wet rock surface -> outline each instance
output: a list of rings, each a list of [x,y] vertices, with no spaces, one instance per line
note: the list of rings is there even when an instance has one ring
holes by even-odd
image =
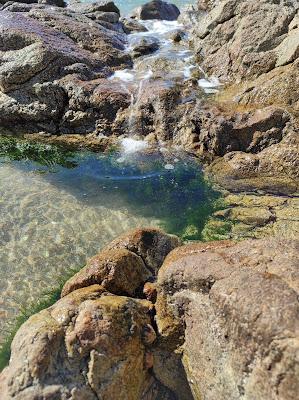
[[[178,239],[155,229],[145,229],[130,232],[113,241],[78,274],[93,279],[86,281],[84,287],[74,284],[74,278],[67,282],[62,298],[52,306],[31,317],[19,330],[13,342],[10,364],[0,375],[0,387],[3,400],[47,398],[51,399],[76,398],[84,400],[101,398],[106,399],[175,400],[228,398],[239,399],[241,394],[249,399],[264,398],[294,400],[298,389],[298,322],[297,318],[299,281],[298,268],[298,241],[274,238],[236,243],[229,241],[191,244],[177,247],[180,243]],[[125,285],[124,272],[134,286],[136,271],[143,270],[146,266],[156,272],[149,277],[146,272],[142,279],[144,290],[137,293],[133,290],[127,295],[121,294],[117,282]],[[111,263],[111,253],[118,262]]]

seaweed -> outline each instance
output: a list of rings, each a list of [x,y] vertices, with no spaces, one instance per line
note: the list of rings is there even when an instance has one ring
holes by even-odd
[[[11,345],[14,338],[17,332],[22,325],[33,315],[51,306],[60,299],[61,292],[63,287],[66,282],[70,278],[82,268],[71,268],[69,269],[58,277],[55,283],[52,287],[47,289],[41,293],[39,300],[35,301],[31,303],[27,306],[19,305],[19,313],[9,325],[6,330],[5,336],[0,345],[0,372],[8,365],[11,354]]]
[[[77,163],[74,159],[74,152],[71,151],[59,146],[35,142],[28,141],[22,138],[18,138],[5,136],[0,136],[0,156],[11,161],[30,161],[37,162],[39,165],[51,168],[58,165],[67,168],[73,168],[77,166]]]

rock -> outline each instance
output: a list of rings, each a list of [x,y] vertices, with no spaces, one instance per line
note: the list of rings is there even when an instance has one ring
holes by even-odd
[[[203,67],[225,79],[242,79],[254,76],[258,76],[274,68],[277,60],[276,51],[288,33],[288,26],[292,21],[297,11],[297,0],[286,2],[281,5],[270,0],[262,0],[258,5],[252,0],[246,2],[235,0],[223,0],[214,3],[212,8],[195,28],[195,38],[194,43],[198,52],[202,52],[203,62]]]
[[[244,104],[274,104],[287,106],[291,105],[298,110],[299,82],[297,78],[298,62],[298,27],[296,23],[298,16],[298,1],[294,0],[280,4],[269,0],[263,0],[258,4],[252,0],[246,2],[235,0],[222,0],[213,2],[207,6],[208,12],[203,15],[202,1],[199,5],[196,21],[193,21],[194,29],[193,44],[201,60],[201,65],[208,74],[216,75],[225,81],[233,82],[248,81],[243,88],[236,85],[236,100]]]
[[[261,190],[267,193],[289,195],[298,193],[299,184],[298,169],[299,164],[298,151],[298,136],[291,131],[280,143],[272,145],[257,154],[251,154],[239,152],[235,152],[229,153],[222,158],[214,161],[209,167],[207,172],[211,174],[214,180],[220,182],[223,187],[233,191],[256,191]]]
[[[285,135],[292,130],[289,123],[291,119],[291,115],[282,108],[274,107],[268,107],[260,108],[248,111],[231,110],[237,107],[227,106],[204,106],[198,101],[196,105],[192,110],[192,118],[187,111],[181,122],[173,134],[175,143],[180,145],[184,139],[186,127],[193,121],[190,127],[196,136],[191,140],[190,147],[194,143],[193,151],[208,161],[215,158],[215,156],[223,156],[231,151],[242,151],[248,153],[258,153],[267,148],[280,142]],[[186,147],[187,142],[183,143]]]
[[[221,209],[215,212],[205,225],[202,234],[203,239],[207,241],[213,240],[232,239],[240,240],[246,238],[261,238],[269,236],[278,236],[285,239],[296,239],[299,235],[299,221],[298,216],[299,202],[298,198],[256,194],[244,194],[229,194],[225,196]]]
[[[299,64],[298,60],[288,65],[276,68],[266,74],[264,74],[253,80],[248,82],[244,82],[243,86],[239,86],[235,99],[238,103],[246,105],[255,104],[273,105],[278,104],[287,108],[291,107],[296,112],[299,108],[299,83],[297,71],[298,71]]]
[[[153,302],[151,303],[155,303],[157,295],[156,284],[152,282],[146,282],[144,285],[143,289],[143,293],[144,295],[147,300]]]
[[[292,29],[287,36],[279,45],[275,50],[276,50],[278,57],[276,63],[276,67],[277,67],[288,64],[296,60],[299,56],[299,28],[295,29]]]
[[[121,18],[121,22],[123,25],[124,32],[128,34],[136,32],[145,32],[149,30],[143,25],[139,22],[135,20],[132,18],[123,18],[125,17]]]
[[[139,229],[126,233],[113,241],[106,246],[102,251],[121,249],[126,249],[138,255],[144,262],[148,270],[152,271],[153,274],[156,275],[164,260],[168,253],[181,244],[181,242],[179,238],[173,235],[166,234],[162,231],[156,228],[142,228],[144,229]]]
[[[139,288],[140,293],[143,285],[151,276],[150,272],[146,267],[141,257],[132,252],[125,249],[117,249],[115,250],[103,251],[88,261],[86,266],[71,278],[64,286],[62,292],[62,297],[77,289],[95,284],[100,284],[106,289],[114,294],[134,296]]]
[[[16,7],[11,11],[0,11],[0,45],[1,49],[0,62],[0,104],[1,113],[0,120],[2,128],[8,132],[29,133],[44,131],[51,133],[90,133],[104,125],[106,130],[107,120],[111,115],[111,111],[106,107],[107,97],[98,109],[90,104],[86,107],[89,98],[93,98],[92,102],[101,100],[99,96],[95,96],[96,85],[103,84],[102,91],[107,93],[107,87],[110,82],[104,80],[96,82],[95,79],[108,77],[115,68],[131,65],[131,58],[124,52],[125,35],[105,28],[82,13],[71,11],[67,8],[48,7],[41,4],[34,6],[14,2],[10,7]],[[124,89],[111,84],[110,93],[115,90],[114,98],[122,98],[111,108],[113,113],[118,104],[120,108],[129,106],[128,93],[124,93]],[[81,105],[71,97],[81,90],[83,85],[85,94],[80,100]],[[80,83],[80,87],[70,91],[70,85]],[[103,115],[99,110],[105,110],[110,115]],[[95,9],[106,7],[93,5]],[[89,86],[86,81],[93,81]],[[85,103],[83,111],[81,103]]]
[[[144,361],[146,352],[142,337],[144,328],[150,323],[149,313],[151,308],[150,302],[111,295],[98,285],[95,285],[73,292],[48,309],[30,318],[22,327],[15,338],[12,347],[12,354],[10,365],[1,375],[1,395],[3,400],[15,399],[52,398],[62,398],[66,397],[91,400],[96,398],[109,399],[126,398],[141,399],[144,389],[153,384],[157,387],[162,386],[153,381],[148,371],[144,366]]]
[[[157,379],[152,373],[154,358],[152,351],[157,339],[153,318],[155,309],[151,302],[121,295],[125,293],[129,295],[142,295],[143,282],[153,274],[145,267],[159,268],[165,257],[179,242],[176,237],[165,234],[157,229],[146,229],[133,231],[117,239],[109,245],[97,256],[90,260],[85,268],[67,282],[62,291],[62,298],[52,306],[31,317],[19,330],[13,341],[10,364],[0,375],[1,400],[30,400],[34,398],[76,398],[82,400],[91,400],[100,398],[108,400],[121,398],[147,400],[176,400],[176,394]],[[148,283],[146,292],[153,301],[156,293],[153,284]],[[114,293],[107,291],[108,286]],[[140,291],[136,293],[138,286]]]
[[[113,1],[108,1],[110,0],[104,1],[99,1],[88,3],[77,1],[70,2],[68,6],[69,9],[76,12],[77,13],[85,14],[89,14],[97,12],[109,12],[116,13],[120,16],[120,12],[118,8],[114,3]]]
[[[185,35],[185,32],[180,30],[179,30],[175,32],[171,35],[171,40],[176,43],[178,43],[182,41]]]
[[[132,46],[132,58],[136,58],[140,57],[144,55],[150,54],[158,50],[160,46],[159,47],[159,42],[156,38],[152,37],[145,37],[147,38],[143,38],[139,39],[137,43],[133,43]]]
[[[134,17],[143,20],[150,20],[155,19],[172,21],[177,19],[180,14],[180,12],[176,5],[159,0],[154,0],[147,3],[138,8],[134,12]]]
[[[170,253],[160,270],[158,278],[157,323],[159,332],[164,342],[177,347],[184,343],[181,349],[183,362],[194,399],[240,399],[240,396],[250,399],[281,399],[295,400],[298,392],[299,349],[298,332],[298,293],[299,287],[298,262],[298,241],[282,240],[278,238],[269,238],[264,240],[254,240],[237,243],[229,242],[200,243],[183,246]]]
[[[67,94],[69,100],[68,107],[59,123],[59,133],[68,133],[70,132],[82,134],[91,133],[96,133],[100,135],[110,135],[113,128],[113,123],[117,116],[118,112],[128,107],[131,101],[129,93],[123,87],[119,82],[103,79],[94,79],[86,81],[77,75],[68,75],[59,82]]]

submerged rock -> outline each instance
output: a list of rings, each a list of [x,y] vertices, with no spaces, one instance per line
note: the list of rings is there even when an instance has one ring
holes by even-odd
[[[133,16],[139,19],[144,20],[153,20],[153,19],[173,21],[177,19],[180,14],[180,12],[176,5],[159,0],[154,0],[141,6],[134,11]]]
[[[136,58],[140,57],[144,55],[150,54],[158,50],[160,46],[159,42],[156,38],[152,37],[144,37],[146,38],[141,38],[137,43],[133,43],[132,46],[132,58]]]

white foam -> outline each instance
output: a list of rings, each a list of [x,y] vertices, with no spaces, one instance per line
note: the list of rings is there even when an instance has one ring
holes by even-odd
[[[198,85],[204,89],[205,93],[210,94],[217,93],[218,91],[218,87],[221,85],[219,81],[216,77],[212,77],[208,79],[199,79],[198,81]]]
[[[167,170],[173,170],[175,167],[171,164],[167,164],[163,166],[165,167],[164,168]]]
[[[188,65],[184,67],[184,72],[183,70],[184,76],[187,79],[191,77],[191,74],[192,70],[197,66],[193,65]]]
[[[154,33],[159,35],[167,33],[175,30],[179,28],[183,28],[183,25],[178,23],[177,21],[156,20],[149,20],[147,21],[141,21],[142,24],[145,25],[149,32]]]
[[[134,74],[128,70],[126,69],[122,70],[115,71],[115,72],[109,79],[111,80],[116,78],[126,82],[130,82],[134,80]]]
[[[148,147],[148,143],[142,140],[138,140],[131,138],[125,138],[121,140],[121,144],[122,148],[124,154],[131,154],[144,150]]]
[[[153,73],[154,72],[150,69],[142,75],[142,79],[150,79],[148,78],[152,77]]]
[[[216,88],[221,85],[220,84],[219,80],[215,77],[212,77],[208,79],[199,79],[198,81],[198,85],[203,88]]]

